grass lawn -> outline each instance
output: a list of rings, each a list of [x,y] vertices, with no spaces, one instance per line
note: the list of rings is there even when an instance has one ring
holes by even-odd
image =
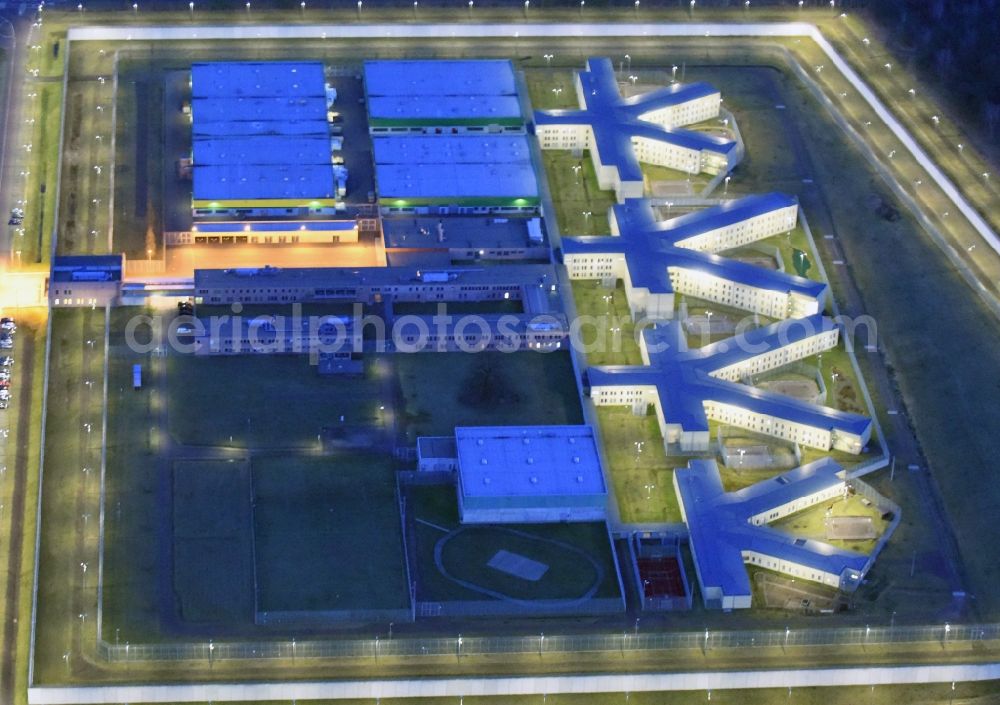
[[[36,663],[36,673],[61,667],[61,654],[72,647],[84,629],[85,639],[93,639],[96,610],[96,572],[84,573],[80,564],[97,567],[97,519],[99,510],[101,393],[100,388],[103,366],[104,311],[87,309],[57,309],[52,311],[52,340],[50,357],[42,507],[42,522],[38,588],[37,653],[43,656]],[[70,618],[85,613],[90,620]],[[93,349],[86,345],[87,340],[96,340]],[[88,379],[96,382],[95,388],[85,384]]]
[[[564,236],[595,235],[607,235],[611,232],[607,217],[608,211],[615,202],[614,192],[600,190],[589,152],[584,151],[580,157],[574,157],[571,151],[557,150],[544,150],[542,155],[560,233]],[[580,166],[578,173],[574,171],[574,166]]]
[[[580,598],[597,583],[596,598],[618,597],[619,592],[614,560],[605,526],[601,523],[470,525],[451,535],[441,531],[459,529],[455,488],[449,485],[412,486],[408,491],[408,512],[419,521],[413,524],[417,558],[418,598],[422,601],[487,600],[498,599],[459,584],[440,572],[434,560],[435,546],[439,546],[443,568],[454,578],[515,599],[532,600]],[[499,550],[505,550],[544,564],[549,568],[538,581],[529,581],[492,568],[487,564]]]
[[[882,519],[882,512],[873,504],[869,506],[864,503],[859,495],[852,495],[844,499],[821,503],[809,508],[783,518],[770,524],[774,528],[797,535],[820,540],[839,547],[864,553],[871,553],[878,539],[862,540],[827,539],[824,523],[828,510],[831,517],[851,516],[858,517],[870,517],[877,532],[880,536],[888,526],[889,522]]]
[[[238,623],[253,621],[254,589],[251,508],[251,483],[248,463],[222,460],[173,462],[173,583],[179,604],[180,618],[186,622]]]
[[[581,326],[581,342],[586,346],[584,351],[588,365],[639,365],[643,363],[623,283],[618,280],[615,289],[604,288],[599,280],[575,280],[571,284],[578,317],[593,317],[595,325]]]
[[[534,68],[525,70],[524,74],[528,88],[531,105],[534,110],[574,109],[579,108],[575,89],[576,71],[572,69],[560,68]]]
[[[379,383],[371,379],[371,361],[367,363],[368,374],[363,378],[320,376],[305,355],[277,355],[200,357],[172,354],[166,361],[171,434],[177,442],[194,445],[230,445],[246,447],[249,432],[253,449],[315,447],[317,435],[325,428],[346,425],[374,426],[378,424]]]
[[[679,506],[673,484],[673,469],[686,466],[687,458],[667,458],[655,413],[651,411],[644,416],[634,416],[627,407],[602,406],[597,408],[601,439],[608,463],[607,471],[614,488],[622,521],[629,523],[662,522],[681,522]],[[641,443],[641,453],[637,449],[636,443]]]
[[[262,611],[348,610],[399,609],[409,605],[392,460],[386,455],[300,456],[284,455],[257,457],[253,461],[258,609]]]
[[[34,122],[26,134],[32,146],[32,157],[29,161],[28,174],[24,182],[27,201],[24,220],[19,228],[11,229],[12,248],[14,252],[14,262],[29,270],[48,261],[51,245],[51,238],[55,217],[57,172],[59,160],[59,146],[60,108],[62,88],[60,84],[35,84],[31,88],[34,98],[25,99],[25,111]],[[10,188],[21,197],[20,183],[15,182]]]
[[[582,424],[582,414],[569,353],[563,351],[544,353],[522,351],[514,353],[487,352],[477,353],[420,353],[396,355],[391,359],[397,370],[404,403],[402,419],[408,443],[414,443],[418,435],[452,435],[456,426],[498,425]]]

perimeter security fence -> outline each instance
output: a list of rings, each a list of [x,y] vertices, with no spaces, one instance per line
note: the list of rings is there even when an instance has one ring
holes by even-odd
[[[607,633],[570,635],[540,634],[517,636],[463,636],[427,638],[395,638],[383,634],[370,639],[362,639],[249,642],[157,643],[138,644],[98,642],[97,656],[109,662],[170,661],[212,661],[247,659],[277,659],[293,661],[299,659],[385,659],[453,656],[458,660],[467,657],[532,654],[541,656],[587,653],[627,653],[692,650],[706,652],[717,649],[765,648],[792,649],[803,647],[843,646],[872,647],[896,644],[926,644],[946,649],[953,645],[1000,639],[1000,623],[972,624],[942,624],[936,625],[904,625],[764,630],[710,630],[674,632],[643,632],[632,629]]]

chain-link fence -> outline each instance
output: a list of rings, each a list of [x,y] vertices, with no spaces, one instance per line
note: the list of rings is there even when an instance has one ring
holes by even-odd
[[[316,640],[297,641],[172,643],[140,644],[98,642],[98,655],[106,661],[214,661],[241,659],[367,659],[453,656],[457,658],[509,654],[530,654],[615,653],[670,650],[696,650],[705,652],[716,649],[763,648],[793,649],[799,647],[935,643],[946,649],[949,644],[1000,639],[1000,624],[953,625],[945,623],[936,625],[833,628],[723,631],[715,630],[645,633],[630,629],[611,633],[568,635],[541,634],[524,636],[411,638],[376,637],[372,639]]]

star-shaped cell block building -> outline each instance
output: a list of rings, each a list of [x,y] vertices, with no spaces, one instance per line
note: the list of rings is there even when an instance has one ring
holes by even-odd
[[[687,467],[674,472],[674,485],[688,531],[696,572],[706,608],[737,609],[752,607],[751,584],[745,565],[755,566],[851,592],[857,588],[874,562],[877,552],[863,554],[816,539],[801,537],[767,526],[779,519],[823,502],[831,502],[846,496],[851,490],[845,471],[830,458],[824,458],[734,492],[724,490],[718,467],[714,460],[691,460]]]
[[[722,130],[692,130],[684,127],[720,117],[721,93],[708,83],[674,84],[626,99],[621,95],[611,61],[606,58],[590,58],[584,71],[576,72],[575,87],[579,109],[535,111],[535,132],[543,149],[570,150],[589,150],[600,188],[615,191],[618,200],[643,196],[643,175],[640,162],[693,174],[703,173],[718,174],[730,171],[739,161],[739,145]]]
[[[841,411],[740,382],[836,347],[840,331],[831,319],[818,314],[800,319],[782,321],[695,349],[688,349],[681,323],[675,322],[644,328],[639,343],[645,366],[594,366],[586,371],[586,385],[595,406],[630,406],[637,415],[644,415],[650,404],[654,407],[667,452],[707,452],[711,443],[710,422],[714,421],[821,450],[835,449],[853,454],[861,453],[871,438],[872,420],[862,415]]]
[[[563,237],[561,243],[563,260],[571,279],[601,279],[609,286],[622,279],[633,317],[664,321],[674,317],[675,294],[682,294],[779,319],[809,316],[822,311],[828,291],[827,284],[721,256],[716,253],[745,246],[766,238],[792,231],[796,225],[798,205],[794,198],[778,193],[744,197],[667,220],[657,220],[651,200],[629,199],[610,208],[609,219],[613,236]]]

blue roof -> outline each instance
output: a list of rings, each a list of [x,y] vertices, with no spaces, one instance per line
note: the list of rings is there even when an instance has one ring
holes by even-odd
[[[240,97],[253,97],[276,98],[282,96],[304,96],[315,95],[317,84],[322,95],[325,81],[322,62],[295,62],[285,61],[249,62],[226,62],[194,63],[191,68],[192,84],[192,99],[205,98],[217,98],[230,99]]]
[[[327,107],[325,96],[320,93],[306,96],[232,97],[193,98],[191,107],[195,134],[201,134],[200,128],[210,123],[255,122],[277,123],[273,129],[281,129],[284,124],[306,121],[315,123],[314,127],[323,127],[327,134],[326,111]]]
[[[304,200],[334,197],[335,191],[332,164],[298,164],[267,165],[253,164],[235,165],[217,165],[195,166],[195,199],[209,201],[275,199],[299,199]]]
[[[538,195],[537,179],[530,157],[530,148],[527,135],[483,135],[414,136],[408,135],[376,137],[373,141],[379,195],[383,198],[413,199],[516,198],[535,199]]]
[[[332,198],[335,192],[328,124],[326,120],[327,102],[323,64],[319,62],[219,62],[193,64],[192,69],[193,198],[198,201]]]
[[[675,127],[663,127],[640,117],[646,113],[717,93],[717,89],[706,83],[676,84],[626,99],[621,96],[612,63],[609,58],[589,58],[586,71],[578,73],[585,105],[579,110],[535,111],[535,125],[590,125],[593,131],[595,146],[602,164],[616,166],[621,181],[642,181],[643,174],[632,144],[632,137],[640,137],[669,143],[699,151],[710,151],[729,156],[736,148],[736,142],[717,135]]]
[[[751,551],[835,575],[851,572],[862,574],[868,565],[869,557],[819,540],[802,538],[769,527],[751,525],[751,518],[800,498],[843,484],[843,470],[831,458],[824,458],[735,492],[725,493],[715,460],[691,460],[687,468],[675,470],[674,477],[685,518],[702,588],[720,588],[724,596],[751,595],[751,586],[741,552]]]
[[[656,388],[662,414],[667,424],[680,424],[685,431],[709,431],[709,423],[704,407],[705,402],[721,403],[815,428],[832,429],[862,435],[870,429],[871,420],[865,416],[816,405],[774,392],[714,377],[713,373],[731,365],[786,346],[833,328],[833,322],[819,313],[807,318],[781,321],[693,350],[687,349],[681,324],[677,321],[643,329],[643,339],[651,363],[647,366],[601,366],[589,368],[587,373],[591,388],[618,385],[650,386]]]
[[[193,145],[194,166],[246,164],[265,165],[285,165],[290,162],[301,165],[310,164],[320,164],[331,168],[330,147],[330,137],[324,136],[259,135],[236,139],[222,137],[202,138],[195,141]]]
[[[373,141],[374,156],[376,164],[480,164],[521,163],[530,165],[530,145],[526,135],[489,135],[471,134],[449,135],[402,135],[374,136]]]
[[[620,236],[597,236],[563,237],[562,244],[563,254],[616,253],[624,256],[633,287],[647,288],[652,293],[672,293],[673,289],[667,271],[670,266],[702,272],[760,289],[800,294],[818,300],[824,296],[828,286],[824,283],[730,259],[715,254],[688,249],[674,244],[699,232],[706,232],[738,220],[790,205],[795,202],[781,194],[770,194],[765,196],[753,196],[663,222],[657,221],[650,201],[646,199],[626,199],[624,203],[613,205],[613,216],[618,225]]]
[[[606,494],[606,487],[592,427],[586,425],[568,426],[456,427],[455,432],[459,463],[460,490],[464,497],[579,496],[597,496]]]
[[[399,120],[519,118],[521,113],[513,67],[508,60],[374,60],[365,62],[364,69],[369,114],[373,119]]]
[[[123,260],[122,255],[90,255],[56,256],[52,260],[50,277],[52,281],[74,281],[73,274],[81,272],[106,272],[110,275],[108,281],[117,281],[122,278]]]

